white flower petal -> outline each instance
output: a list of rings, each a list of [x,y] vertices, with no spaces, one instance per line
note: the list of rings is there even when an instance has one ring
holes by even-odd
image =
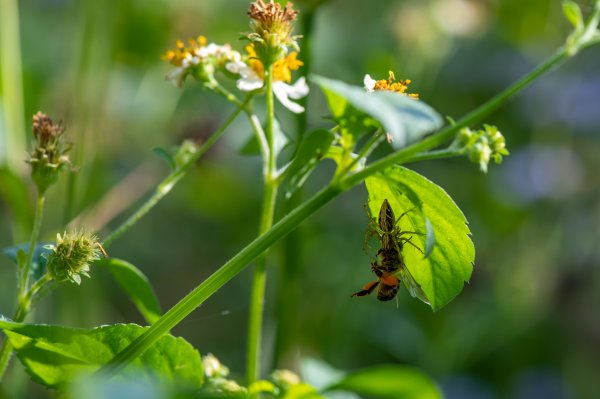
[[[263,86],[264,82],[262,82],[264,81],[257,76],[255,77],[251,77],[238,79],[236,83],[237,88],[242,91],[251,91],[259,89]]]
[[[178,87],[181,87],[183,82],[185,69],[184,67],[179,67],[174,69],[167,74],[166,79],[170,81],[175,85]]]
[[[289,98],[295,99],[299,99],[305,97],[309,92],[309,87],[306,81],[305,77],[301,77],[292,85],[286,85],[287,93]]]
[[[294,102],[289,99],[289,92],[294,90],[293,87],[281,81],[273,82],[273,91],[278,100],[282,103],[281,104],[291,111],[295,113],[302,113],[305,109],[301,105]]]
[[[364,86],[368,93],[369,92],[373,92],[376,81],[377,80],[372,79],[369,74],[366,74],[363,80]]]

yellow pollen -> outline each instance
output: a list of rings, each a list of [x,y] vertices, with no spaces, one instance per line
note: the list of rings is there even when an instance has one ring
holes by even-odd
[[[406,95],[414,99],[418,99],[419,95],[415,93],[405,93],[408,89],[408,85],[411,83],[411,79],[401,80],[401,79],[396,81],[395,75],[392,71],[388,71],[388,79],[377,80],[374,85],[373,90],[381,91],[381,90],[394,92],[399,94]]]
[[[206,37],[199,35],[197,39],[189,39],[188,42],[189,47],[186,47],[183,41],[179,40],[176,41],[176,48],[172,50],[169,50],[160,58],[171,63],[176,66],[181,66],[184,59],[189,56],[193,56],[197,50],[206,46],[207,42]]]
[[[303,65],[302,61],[297,59],[297,52],[291,52],[285,57],[276,61],[273,65],[273,77],[274,81],[283,81],[289,83],[291,82],[292,78],[291,72],[299,69],[299,67]],[[250,66],[258,76],[264,79],[265,72],[264,71],[264,67],[261,61],[257,58],[256,53],[252,45],[250,45],[245,48],[249,56],[248,63]]]

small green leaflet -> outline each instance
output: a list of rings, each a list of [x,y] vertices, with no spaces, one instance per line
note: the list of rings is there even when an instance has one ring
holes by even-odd
[[[378,91],[369,93],[362,87],[349,85],[343,82],[319,76],[312,76],[311,80],[320,86],[324,92],[334,118],[347,117],[349,105],[380,122],[382,127],[393,137],[392,145],[395,149],[399,149],[418,140],[428,133],[438,129],[443,125],[443,118],[422,100],[415,100],[399,94],[385,91]]]
[[[0,320],[0,326],[12,344],[19,359],[33,379],[44,386],[53,387],[69,383],[76,377],[94,372],[109,361],[118,353],[127,347],[132,341],[143,333],[147,328],[132,324],[121,324],[105,326],[92,329],[79,329],[48,325],[23,324]],[[184,338],[177,338],[171,335],[164,335],[151,347],[127,366],[127,370],[145,374],[147,379],[155,379],[157,375],[169,382],[180,383],[199,388],[203,382],[203,368],[200,355]]]
[[[334,139],[334,135],[331,131],[324,129],[318,129],[309,133],[300,145],[296,155],[286,170],[286,176],[281,188],[285,191],[287,197],[290,197],[297,189],[301,187],[322,158],[327,154]]]
[[[30,270],[30,277],[36,280],[46,273],[46,266],[47,260],[45,256],[53,251],[47,247],[50,245],[55,245],[55,242],[43,242],[35,244],[32,260],[32,266]],[[19,252],[25,256],[29,248],[29,244],[21,244],[4,248],[3,247],[2,252],[16,264],[19,265]]]
[[[413,235],[411,242],[417,245],[422,251],[428,253],[427,257],[410,245],[404,245],[403,255],[407,267],[426,295],[434,311],[442,308],[461,292],[464,286],[471,276],[475,253],[466,219],[462,212],[443,189],[421,175],[403,167],[395,166],[366,179],[366,184],[369,194],[369,206],[372,214],[377,215],[382,202],[387,198],[397,217],[411,209],[401,220],[400,225],[403,230],[427,233],[430,229],[433,234]],[[426,241],[434,234],[434,243]],[[426,220],[430,223],[428,227]]]
[[[103,266],[107,268],[125,292],[136,306],[148,324],[152,324],[161,317],[161,312],[158,300],[148,279],[141,271],[132,264],[126,261],[115,258],[110,258],[106,259],[102,259],[94,263],[94,265]]]

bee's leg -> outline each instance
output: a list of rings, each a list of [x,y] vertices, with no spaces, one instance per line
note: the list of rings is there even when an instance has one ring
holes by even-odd
[[[378,277],[381,277],[383,273],[382,268],[382,266],[376,262],[372,262],[371,265],[371,269],[374,274]]]
[[[379,281],[374,281],[367,283],[363,288],[363,289],[351,295],[351,297],[356,297],[354,296],[360,297],[368,295],[372,293],[379,283]]]

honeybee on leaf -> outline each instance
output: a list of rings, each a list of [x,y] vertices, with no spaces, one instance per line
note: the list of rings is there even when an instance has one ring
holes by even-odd
[[[406,266],[402,253],[404,244],[410,244],[422,253],[421,249],[411,242],[412,235],[422,235],[424,233],[402,230],[398,224],[401,218],[413,209],[406,211],[397,219],[387,199],[383,200],[377,220],[369,216],[371,220],[368,234],[377,236],[382,246],[377,253],[376,260],[371,263],[371,269],[378,279],[367,284],[359,291],[351,295],[359,297],[369,295],[377,288],[377,299],[381,301],[389,301],[396,297],[401,280],[413,297],[417,297],[425,303],[429,303],[427,297]]]

